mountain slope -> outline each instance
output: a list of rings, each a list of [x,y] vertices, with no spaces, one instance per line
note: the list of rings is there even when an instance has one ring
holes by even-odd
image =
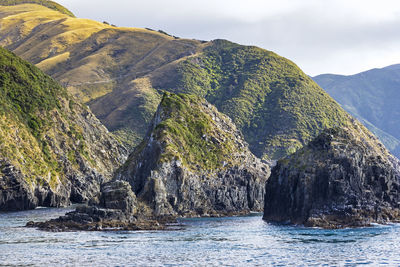
[[[380,69],[375,69],[349,76],[325,74],[312,78],[331,95],[336,100],[341,104],[343,108],[358,118],[372,131],[378,136],[381,140],[396,156],[400,157],[400,107],[397,102],[400,97],[400,65],[395,65]]]
[[[68,204],[70,200],[77,202],[87,201],[98,192],[100,182],[111,178],[114,169],[120,165],[125,157],[126,150],[113,139],[106,129],[95,117],[91,112],[68,96],[67,91],[37,68],[17,57],[4,49],[0,47],[0,199],[0,210],[21,209],[33,208],[39,205],[48,206],[58,206]]]
[[[113,132],[117,134],[124,142],[132,147],[140,142],[143,137],[164,91],[190,93],[204,97],[221,111],[231,117],[241,130],[253,153],[261,157],[276,159],[294,151],[309,141],[325,128],[348,123],[348,115],[320,88],[292,62],[269,51],[255,47],[243,46],[222,40],[207,42],[193,40],[181,39],[148,29],[120,28],[93,21],[73,18],[41,6],[33,5],[20,5],[12,7],[0,7],[0,43],[24,58],[34,63],[53,77],[65,84],[70,92],[87,102],[98,118]]]

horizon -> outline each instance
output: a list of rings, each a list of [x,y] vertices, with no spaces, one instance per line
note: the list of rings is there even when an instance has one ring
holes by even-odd
[[[244,45],[254,45],[274,52],[293,61],[308,75],[330,74],[351,75],[377,68],[381,68],[400,63],[400,36],[396,33],[400,25],[400,3],[392,0],[383,0],[378,3],[371,1],[354,0],[350,3],[343,0],[330,0],[322,2],[317,0],[296,1],[284,0],[277,3],[271,1],[251,0],[251,4],[235,0],[229,2],[224,0],[214,3],[210,0],[191,2],[176,0],[165,2],[158,0],[142,2],[134,2],[126,0],[104,1],[56,0],[74,13],[77,17],[109,22],[117,26],[147,28],[165,31],[170,34],[184,38],[203,40],[225,39]],[[92,8],[95,1],[96,9]]]

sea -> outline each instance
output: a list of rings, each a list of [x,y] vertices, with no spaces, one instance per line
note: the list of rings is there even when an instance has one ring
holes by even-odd
[[[400,224],[394,224],[352,229],[328,230],[298,226],[270,224],[262,220],[262,214],[255,213],[248,216],[217,218],[202,218],[180,219],[181,227],[163,231],[120,231],[98,232],[49,232],[23,227],[29,221],[43,221],[50,218],[55,218],[71,210],[69,209],[39,208],[31,211],[0,213],[0,266],[347,266],[370,265],[400,266]]]

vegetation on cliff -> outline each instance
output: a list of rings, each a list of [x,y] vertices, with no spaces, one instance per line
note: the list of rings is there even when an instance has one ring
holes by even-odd
[[[122,168],[117,172],[116,179],[129,181],[134,192],[140,201],[148,206],[151,214],[158,216],[173,215],[185,216],[242,214],[252,210],[257,211],[261,210],[263,203],[264,185],[269,175],[269,166],[262,162],[251,153],[246,142],[229,117],[222,114],[204,99],[196,95],[178,94],[165,92],[147,134],[141,144],[135,148]]]
[[[69,97],[66,90],[39,69],[4,49],[0,47],[0,181],[0,209],[9,202],[31,202],[35,204],[28,204],[14,205],[22,208],[35,206],[44,202],[48,190],[53,196],[58,194],[62,195],[62,201],[53,197],[51,201],[46,202],[47,205],[67,205],[70,194],[75,201],[83,201],[97,190],[91,187],[92,183],[98,183],[101,176],[106,179],[110,179],[112,170],[120,165],[124,157],[125,150],[112,137],[94,116],[86,108]],[[11,181],[21,183],[28,183],[20,193],[30,195],[16,199],[9,194],[14,194],[7,185]],[[41,196],[34,196],[36,187],[45,188],[41,191],[37,191]],[[81,179],[86,180],[83,184]]]

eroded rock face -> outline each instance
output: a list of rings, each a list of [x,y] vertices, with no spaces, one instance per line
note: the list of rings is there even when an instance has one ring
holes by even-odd
[[[355,123],[354,127],[347,129],[336,128],[325,131],[308,145],[291,156],[279,161],[266,185],[265,205],[263,218],[268,221],[283,222],[330,228],[366,226],[372,223],[383,223],[400,220],[400,178],[398,160],[389,154],[387,150],[363,127]]]
[[[31,185],[26,180],[19,170],[9,162],[5,160],[0,160],[0,172],[2,175],[0,181],[0,211],[14,211],[32,209],[39,205],[55,207],[65,206],[70,204],[69,195],[70,186],[60,186],[57,191],[51,189],[50,185],[46,183],[37,186],[33,189]]]
[[[131,184],[134,192],[140,201],[146,203],[155,216],[216,216],[245,213],[251,211],[261,211],[263,207],[264,193],[264,186],[270,171],[269,166],[262,162],[251,153],[241,135],[229,118],[221,114],[211,105],[199,97],[166,93],[158,109],[146,138],[130,156],[127,162],[117,175],[118,179],[125,180]]]

